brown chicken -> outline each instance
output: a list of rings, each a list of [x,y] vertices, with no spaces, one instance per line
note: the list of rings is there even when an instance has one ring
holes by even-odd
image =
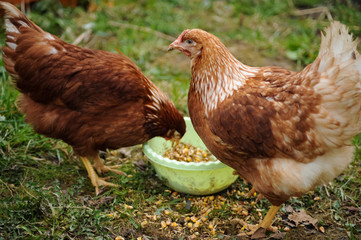
[[[117,186],[97,176],[91,163],[92,159],[95,168],[99,174],[104,172],[111,171],[122,174],[115,166],[105,166],[99,157],[98,150],[113,149],[140,144],[156,136],[160,136],[169,139],[179,139],[185,134],[185,123],[182,116],[171,101],[148,79],[130,59],[123,55],[103,51],[86,49],[71,45],[44,31],[27,19],[25,15],[12,5],[4,2],[0,2],[0,13],[5,16],[6,38],[6,46],[2,47],[4,61],[6,69],[13,78],[21,94],[19,101],[20,111],[26,115],[26,121],[33,126],[35,131],[52,138],[61,139],[73,147],[75,153],[79,155],[85,166],[97,195],[99,191],[99,186]]]
[[[252,184],[254,189],[264,195],[273,205],[258,227],[269,228],[275,215],[283,203],[293,196],[299,196],[319,185],[327,183],[340,174],[353,159],[354,148],[351,144],[352,138],[361,131],[361,59],[356,49],[358,41],[354,41],[347,28],[339,22],[332,22],[323,35],[319,54],[315,61],[300,72],[294,72],[278,67],[250,67],[238,61],[214,35],[198,29],[186,30],[170,45],[169,50],[177,49],[183,52],[190,58],[192,75],[188,99],[188,105],[191,119],[195,129],[208,148],[217,158],[237,171],[239,175]]]

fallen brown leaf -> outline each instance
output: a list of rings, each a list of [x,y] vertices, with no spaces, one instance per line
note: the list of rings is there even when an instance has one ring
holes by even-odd
[[[314,226],[317,230],[317,226],[318,220],[314,218],[307,214],[305,210],[304,209],[300,209],[299,212],[295,212],[291,213],[288,217],[289,220],[293,221],[296,225],[296,227],[301,223],[305,225],[309,225],[310,224]]]
[[[285,237],[286,233],[284,232],[277,232],[269,236],[269,239],[283,239]]]
[[[262,239],[266,238],[266,229],[262,228],[259,228],[252,234],[251,239]]]

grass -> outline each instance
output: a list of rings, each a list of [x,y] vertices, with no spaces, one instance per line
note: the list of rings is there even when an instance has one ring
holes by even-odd
[[[170,190],[156,176],[154,170],[144,157],[139,146],[105,153],[107,162],[122,164],[121,170],[127,173],[128,177],[109,174],[112,182],[122,185],[120,189],[107,189],[99,196],[94,196],[94,190],[81,163],[74,156],[71,149],[65,143],[38,135],[24,122],[24,118],[16,108],[17,93],[1,62],[0,69],[0,239],[112,239],[121,237],[128,239],[236,239],[242,228],[242,221],[257,223],[259,216],[265,214],[269,206],[268,200],[257,201],[255,197],[247,198],[244,194],[250,186],[238,180],[228,189],[212,196],[200,197],[177,193]],[[361,17],[360,6],[351,1],[320,1],[316,0],[288,1],[275,0],[215,1],[116,1],[113,9],[103,5],[95,12],[89,13],[81,7],[74,9],[64,8],[50,1],[44,0],[32,7],[29,17],[41,27],[69,42],[75,41],[81,34],[86,33],[78,45],[96,49],[101,49],[116,52],[116,48],[131,58],[175,103],[184,114],[188,114],[186,102],[190,76],[189,60],[178,53],[165,53],[170,42],[169,37],[175,37],[187,28],[201,28],[216,34],[238,59],[249,65],[279,65],[298,71],[317,56],[320,39],[320,30],[328,25],[327,12],[306,13],[301,11],[322,6],[327,8],[333,19],[340,20],[349,26],[355,36],[361,36],[359,24]],[[304,209],[324,227],[325,233],[307,225],[286,229],[289,225],[287,207],[282,208],[274,224],[285,234],[284,239],[359,239],[361,235],[360,201],[361,197],[361,135],[353,139],[357,149],[354,163],[329,185],[320,187],[298,198],[292,198],[285,204],[296,209]],[[145,160],[144,168],[139,168],[134,164]],[[2,32],[0,39],[4,44],[4,37]]]

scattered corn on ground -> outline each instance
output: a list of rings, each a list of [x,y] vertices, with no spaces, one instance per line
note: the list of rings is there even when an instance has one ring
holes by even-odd
[[[252,201],[242,201],[241,199],[245,198],[247,193],[239,190],[233,189],[224,192],[225,195],[195,196],[190,196],[166,189],[164,194],[158,194],[153,202],[149,202],[146,207],[139,209],[134,208],[130,205],[124,204],[119,206],[107,215],[114,219],[121,218],[124,213],[128,214],[134,218],[140,220],[140,226],[145,232],[150,228],[155,228],[171,238],[176,237],[187,232],[189,235],[189,239],[199,239],[201,233],[203,239],[206,235],[210,239],[217,238],[218,234],[226,234],[229,227],[237,227],[240,235],[247,235],[249,223],[255,223],[262,218],[262,209],[257,209],[254,203],[256,199],[252,198]],[[230,216],[230,221],[226,222],[217,216],[222,212]],[[126,239],[121,236],[117,236],[115,240]],[[234,198],[239,198],[240,201],[234,201]],[[189,208],[187,213],[185,208]]]
[[[249,238],[250,232],[264,218],[271,204],[257,192],[249,193],[251,186],[239,179],[227,189],[214,195],[202,196],[193,196],[177,192],[167,188],[155,175],[148,175],[152,172],[150,164],[146,164],[149,168],[144,173],[146,177],[140,175],[139,169],[133,167],[134,161],[138,159],[144,159],[143,154],[136,149],[122,164],[128,175],[124,179],[126,187],[120,191],[124,193],[120,204],[113,205],[112,209],[107,211],[107,215],[111,220],[107,228],[115,232],[114,239],[139,239],[148,240],[156,237],[167,236],[167,239],[178,239],[186,235],[190,239],[228,239],[227,236],[233,236]],[[296,198],[290,199],[276,216],[273,225],[273,231],[285,234],[292,234],[296,227],[286,219],[291,213],[308,205],[309,214],[314,217],[329,207],[315,191],[305,194],[303,200]],[[317,227],[301,225],[302,230],[309,228],[316,235],[326,236],[331,230],[332,223],[326,218],[317,218],[322,222]],[[120,160],[118,152],[108,152],[107,163]],[[140,179],[144,180],[145,188],[139,189]],[[114,196],[119,195],[118,189],[112,189]],[[328,191],[334,191],[331,184]],[[120,237],[119,232],[126,232]],[[274,233],[270,232],[268,236]]]

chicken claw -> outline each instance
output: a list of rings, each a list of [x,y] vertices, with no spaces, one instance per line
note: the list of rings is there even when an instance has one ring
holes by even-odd
[[[95,187],[95,192],[97,196],[100,193],[99,188],[99,186],[105,186],[120,187],[120,185],[119,185],[105,181],[106,178],[100,178],[96,173],[88,158],[84,157],[80,157],[88,173],[88,174],[93,186]]]
[[[117,174],[123,175],[127,175],[125,173],[117,169],[121,165],[109,166],[105,166],[103,162],[98,155],[94,158],[94,167],[98,173],[99,174],[100,174],[111,171]]]

